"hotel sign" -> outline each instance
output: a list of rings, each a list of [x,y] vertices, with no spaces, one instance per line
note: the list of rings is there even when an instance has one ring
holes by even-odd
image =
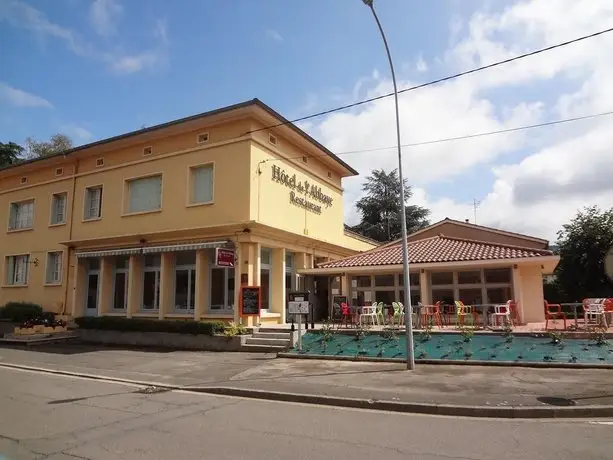
[[[333,198],[323,193],[322,188],[306,180],[298,182],[296,174],[290,175],[283,169],[273,164],[272,169],[272,180],[279,183],[283,184],[291,190],[289,195],[290,203],[305,209],[316,214],[321,214],[323,208],[328,208],[332,206]]]

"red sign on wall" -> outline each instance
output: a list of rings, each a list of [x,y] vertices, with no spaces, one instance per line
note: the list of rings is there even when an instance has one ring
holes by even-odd
[[[221,248],[216,248],[216,265],[222,267],[234,267],[234,263],[235,255],[233,250]]]

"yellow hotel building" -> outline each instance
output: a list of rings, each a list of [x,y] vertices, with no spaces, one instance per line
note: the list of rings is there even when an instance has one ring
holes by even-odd
[[[358,173],[322,145],[257,99],[144,129],[71,149],[63,154],[39,159],[0,170],[0,255],[0,306],[9,301],[35,301],[47,310],[75,317],[109,315],[132,317],[239,320],[238,285],[262,285],[262,308],[261,323],[282,323],[286,322],[286,292],[306,288],[298,270],[312,269],[318,263],[340,259],[374,247],[376,243],[344,230],[342,179]],[[227,250],[235,252],[228,268]]]

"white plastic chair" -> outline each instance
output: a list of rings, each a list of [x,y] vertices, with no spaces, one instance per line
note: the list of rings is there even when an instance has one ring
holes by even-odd
[[[372,306],[367,306],[363,307],[359,316],[359,323],[362,324],[362,319],[364,318],[369,319],[373,320],[372,321],[373,326],[377,324],[378,324],[377,306],[377,302],[373,302]]]
[[[510,306],[509,304],[505,304],[501,305],[494,305],[494,312],[490,314],[490,325],[494,326],[498,324],[498,319],[501,318],[503,322],[502,323],[503,326],[507,324],[512,324]]]
[[[604,306],[601,304],[596,304],[592,303],[584,307],[584,318],[586,327],[591,324],[599,325],[603,324],[606,329],[608,326]]]

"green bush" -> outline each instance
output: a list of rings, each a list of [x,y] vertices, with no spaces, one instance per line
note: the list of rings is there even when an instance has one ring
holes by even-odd
[[[8,302],[2,309],[2,317],[9,320],[9,321],[21,323],[39,317],[43,314],[43,310],[41,306],[37,304],[26,302]]]
[[[81,328],[85,329],[144,332],[160,332],[190,334],[199,335],[214,335],[218,333],[223,333],[225,329],[225,324],[220,321],[204,322],[189,320],[162,320],[103,316],[101,317],[80,317],[75,319],[76,324]]]

